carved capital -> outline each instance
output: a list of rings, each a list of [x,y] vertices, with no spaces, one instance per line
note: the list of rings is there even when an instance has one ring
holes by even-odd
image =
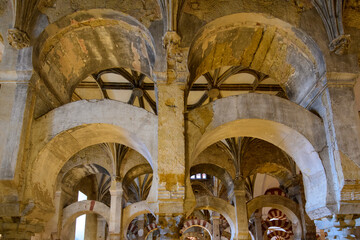
[[[185,59],[185,55],[183,51],[179,46],[181,39],[179,35],[175,32],[174,31],[170,31],[165,34],[165,35],[163,39],[163,45],[166,49],[167,53],[167,79],[168,83],[171,83],[180,78],[185,78],[179,73],[186,72],[187,72],[186,62]]]
[[[359,225],[359,215],[353,215],[349,214],[351,215],[335,215],[331,217],[325,218],[320,219],[322,220],[317,220],[316,219],[315,224],[319,229],[323,229],[327,234],[330,239],[358,239],[356,235],[355,234],[355,227]]]
[[[329,47],[330,51],[334,52],[339,55],[341,55],[345,54],[349,47],[350,41],[350,35],[347,35],[343,34],[334,39],[330,42]]]
[[[8,32],[8,41],[10,45],[16,49],[20,49],[25,48],[30,46],[30,40],[26,32],[24,32],[16,28],[12,29],[9,29]]]
[[[179,234],[180,226],[183,220],[183,216],[181,215],[159,214],[158,223],[157,225],[160,227],[160,231],[161,239],[179,239]]]

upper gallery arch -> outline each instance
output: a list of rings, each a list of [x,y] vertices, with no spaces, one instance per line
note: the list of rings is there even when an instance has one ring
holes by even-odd
[[[325,62],[322,53],[317,45],[306,33],[279,19],[259,13],[238,13],[231,15],[221,17],[207,24],[199,30],[192,42],[189,52],[188,61],[188,66],[190,74],[188,86],[190,89],[194,82],[203,75],[220,68],[231,66],[239,66],[243,69],[247,69],[256,71],[276,81],[280,86],[284,88],[287,96],[291,101],[301,104],[311,90],[325,73]]]
[[[145,27],[149,27],[152,22],[163,19],[162,10],[160,0],[149,0],[145,1],[137,0],[127,0],[123,1],[111,0],[98,1],[92,0],[79,0],[75,1],[65,0],[38,0],[39,4],[39,10],[48,17],[50,24],[56,21],[60,18],[71,14],[75,12],[80,11],[97,8],[100,9],[112,9],[116,11],[120,11],[125,13],[133,17],[143,24]]]
[[[38,111],[40,116],[53,108],[60,106],[65,103],[70,102],[73,91],[80,82],[91,74],[95,74],[103,70],[121,67],[130,69],[144,74],[154,81],[155,77],[153,70],[156,55],[152,36],[146,27],[132,17],[117,11],[106,9],[91,9],[93,10],[80,11],[64,17],[57,21],[47,26],[39,38],[34,47],[33,56],[33,64],[36,72],[40,79],[37,82],[39,91],[44,91],[42,99],[49,99],[47,104],[42,105],[52,106],[42,111]]]

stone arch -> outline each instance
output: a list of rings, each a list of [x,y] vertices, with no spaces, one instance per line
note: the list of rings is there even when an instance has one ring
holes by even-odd
[[[180,233],[184,233],[189,229],[193,227],[198,227],[202,228],[208,232],[212,239],[212,225],[208,222],[204,220],[200,219],[190,219],[185,222],[183,227],[180,231]]]
[[[136,137],[131,135],[128,131],[118,126],[107,124],[88,124],[69,129],[59,134],[48,143],[39,153],[36,159],[31,166],[32,171],[30,175],[30,183],[32,187],[34,198],[51,204],[53,201],[52,197],[54,193],[54,184],[56,181],[57,175],[65,163],[75,154],[81,150],[89,146],[105,142],[114,142],[126,145],[136,150],[145,156],[150,163],[152,160],[150,154],[146,148]]]
[[[123,184],[125,185],[133,181],[135,178],[140,176],[144,174],[148,174],[153,172],[153,170],[149,164],[141,164],[132,168],[127,172],[123,178]]]
[[[108,9],[92,9],[90,10],[78,11],[62,18],[55,22],[47,26],[36,42],[33,52],[33,61],[34,69],[40,78],[38,84],[40,99],[46,103],[41,105],[45,109],[36,110],[39,116],[54,108],[62,105],[71,101],[71,95],[77,84],[91,74],[107,69],[118,67],[125,67],[143,73],[154,80],[153,67],[155,63],[155,52],[153,39],[148,29],[134,18],[126,14]],[[46,108],[46,104],[52,106]]]
[[[189,139],[190,166],[200,153],[212,144],[226,138],[240,136],[245,136],[258,138],[269,142],[278,147],[292,157],[302,172],[306,198],[307,199],[306,208],[308,213],[314,210],[326,207],[327,187],[327,182],[324,168],[318,153],[322,151],[326,146],[325,137],[322,120],[315,115],[301,107],[287,100],[273,96],[263,94],[249,93],[222,99],[189,112],[189,131],[191,135]],[[232,109],[227,111],[223,109]]]
[[[196,198],[196,203],[195,207],[191,210],[189,211],[187,215],[194,211],[194,210],[201,209],[205,209],[215,211],[219,213],[224,216],[228,223],[229,223],[231,231],[231,239],[233,239],[235,235],[236,230],[235,225],[236,221],[235,212],[235,208],[225,200],[216,197],[206,196],[203,196]]]
[[[277,179],[280,184],[282,184],[292,177],[293,173],[287,168],[278,163],[265,163],[267,164],[257,166],[251,170],[249,174],[245,175],[246,176],[250,176],[255,175],[259,173],[262,174],[266,174],[273,177]]]
[[[201,153],[192,164],[190,167],[191,168],[196,165],[203,164],[210,164],[222,169],[226,170],[231,177],[231,178],[235,178],[235,174],[236,170],[234,165],[233,163],[228,161],[228,159],[232,157],[231,156],[227,151],[224,151],[224,146],[222,146],[222,144],[217,143],[208,147],[202,152]]]
[[[300,222],[301,217],[299,207],[295,202],[285,197],[276,195],[263,195],[255,198],[247,202],[247,206],[248,216],[251,216],[257,209],[265,207],[270,207],[278,209],[282,211],[289,219],[292,222],[294,235],[298,238],[295,239],[301,239],[302,232],[301,221]]]
[[[142,201],[140,202],[134,203],[128,206],[123,209],[122,218],[122,230],[124,239],[127,239],[127,235],[126,237],[128,227],[133,219],[140,215],[150,213],[152,213],[152,211],[150,207],[148,205],[146,201]]]
[[[279,19],[264,14],[256,13],[237,13],[216,19],[202,27],[196,35],[189,50],[188,65],[190,73],[189,85],[203,74],[211,70],[225,66],[242,66],[246,68],[250,68],[268,75],[279,82],[282,86],[286,87],[286,91],[288,96],[293,102],[300,103],[304,102],[307,95],[325,73],[325,63],[323,55],[316,43],[305,33],[301,30]]]
[[[231,176],[226,170],[226,169],[220,167],[213,164],[198,164],[196,165],[191,167],[190,171],[190,175],[192,175],[192,173],[198,172],[202,172],[212,176],[214,176],[221,180],[227,188],[228,195],[229,197],[234,187],[234,184]]]
[[[61,185],[62,181],[67,175],[72,174],[77,174],[75,169],[84,167],[88,169],[84,171],[89,173],[87,175],[99,172],[100,173],[104,173],[107,175],[112,176],[114,171],[113,163],[109,156],[105,153],[101,146],[95,145],[84,149],[80,151],[70,158],[65,164],[60,171],[57,177],[56,184],[56,190],[60,190]]]
[[[153,126],[157,124],[157,117],[149,112],[129,105],[114,101],[99,101],[93,102],[81,101],[71,103],[63,106],[52,111],[36,121],[35,120],[34,127],[33,143],[37,145],[33,150],[31,165],[31,171],[28,176],[29,182],[28,190],[34,200],[45,204],[40,204],[45,213],[49,214],[49,210],[53,205],[53,197],[56,179],[57,175],[66,162],[75,154],[84,148],[101,143],[108,142],[113,142],[123,144],[135,150],[145,157],[156,173],[157,169],[156,163],[157,155],[157,144],[156,133]],[[126,114],[129,110],[137,113],[128,118],[118,118],[114,119],[114,114],[122,113],[120,115]],[[90,111],[93,115],[82,114]]]
[[[84,164],[75,167],[68,171],[63,175],[58,177],[56,181],[57,187],[55,188],[59,191],[61,186],[58,186],[63,182],[69,182],[71,179],[71,182],[75,184],[83,178],[90,175],[100,173],[107,174],[105,175],[111,176],[111,175],[106,169],[99,165],[95,164]]]
[[[147,225],[145,229],[146,229],[145,240],[146,240],[149,235],[150,234],[154,231],[158,230],[159,229],[156,223],[152,223],[148,225]]]
[[[86,200],[82,201],[76,202],[64,208],[62,214],[63,214],[62,219],[62,234],[63,238],[61,239],[65,239],[63,235],[67,233],[68,232],[67,230],[70,224],[75,221],[75,219],[81,215],[85,214],[94,213],[99,215],[103,217],[109,225],[110,219],[110,208],[104,204],[104,203],[93,200]]]

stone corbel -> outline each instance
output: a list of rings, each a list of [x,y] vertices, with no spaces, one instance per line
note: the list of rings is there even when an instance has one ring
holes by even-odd
[[[15,23],[14,28],[8,30],[8,41],[10,45],[16,49],[20,49],[25,48],[30,46],[30,41],[29,32],[31,32],[33,26],[32,26],[34,18],[36,15],[40,0],[30,0],[24,1],[16,0],[15,3],[16,8],[15,11]]]
[[[183,73],[187,74],[187,71],[186,62],[183,50],[179,47],[181,39],[181,37],[174,31],[168,31],[163,38],[163,45],[167,52],[167,73],[168,83],[172,83],[173,82],[178,78],[184,78]]]
[[[26,32],[20,30],[16,28],[14,28],[8,30],[8,41],[10,45],[14,48],[19,50],[20,49],[25,48],[30,46],[30,40]]]
[[[350,35],[345,34],[344,32],[342,18],[342,11],[343,5],[342,0],[312,0],[312,2],[319,14],[323,21],[329,40],[329,48],[331,52],[335,52],[337,55],[341,55],[345,54],[349,46],[350,40]]]

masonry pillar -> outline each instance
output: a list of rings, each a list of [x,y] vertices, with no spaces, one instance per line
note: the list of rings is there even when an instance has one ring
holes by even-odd
[[[62,198],[63,192],[61,191],[56,191],[55,194],[54,204],[55,206],[55,214],[49,222],[48,224],[48,228],[44,230],[46,231],[44,232],[50,232],[51,238],[52,239],[56,240],[60,239],[61,233],[62,221],[61,216],[62,218],[63,202],[63,196]]]
[[[320,87],[316,96],[319,96],[310,103],[308,108],[315,111],[320,114],[324,122],[324,127],[326,134],[328,147],[319,153],[322,159],[329,159],[329,161],[323,161],[324,167],[327,174],[328,188],[327,205],[329,210],[323,214],[317,214],[324,211],[314,211],[314,213],[307,212],[312,219],[317,219],[335,212],[342,213],[352,213],[351,209],[353,203],[354,209],[360,209],[355,206],[356,201],[352,196],[359,194],[360,184],[359,186],[360,173],[360,129],[359,118],[355,103],[354,90],[355,81],[358,76],[357,74],[337,72],[328,72],[323,81],[319,83]],[[347,210],[344,212],[342,208]]]
[[[334,215],[333,217],[323,218],[320,220],[315,220],[315,223],[317,227],[327,233],[327,237],[324,238],[327,240],[331,240],[336,239],[343,240],[347,239],[352,240],[359,239],[360,236],[357,236],[356,226],[360,226],[360,220],[358,216],[352,215]]]
[[[122,232],[121,231],[122,206],[122,202],[123,192],[122,183],[115,180],[113,180],[111,184],[110,190],[111,198],[110,213],[110,217],[109,230],[110,240],[120,240]]]
[[[235,180],[234,193],[235,202],[236,220],[236,226],[237,232],[235,238],[236,240],[245,239],[247,240],[248,238],[249,233],[248,226],[247,205],[246,196],[245,181],[243,180]]]
[[[180,220],[184,212],[183,207],[185,192],[185,148],[184,125],[184,92],[187,74],[182,74],[181,66],[183,59],[179,46],[180,38],[176,32],[167,32],[164,37],[164,43],[167,53],[167,66],[166,79],[160,76],[157,80],[158,98],[158,169],[159,183],[158,192],[159,220],[158,225],[160,229],[161,239],[179,239],[178,231]]]
[[[220,214],[217,212],[213,211],[211,216],[212,220],[212,240],[219,240],[221,239],[220,230]]]
[[[315,226],[312,221],[306,221],[306,217],[304,201],[305,198],[302,186],[303,186],[303,181],[302,183],[301,175],[298,175],[290,179],[282,186],[286,188],[287,195],[291,198],[289,199],[291,199],[295,201],[299,204],[300,214],[301,219],[298,220],[301,222],[295,223],[292,224],[301,224],[301,226],[302,232],[294,232],[294,239],[298,240],[305,239],[316,239],[316,230]],[[294,227],[293,225],[293,229],[294,231]]]
[[[262,208],[261,208],[257,210],[256,211],[254,215],[255,221],[255,230],[256,236],[255,236],[256,238],[254,239],[259,240],[263,240],[262,227]]]
[[[38,233],[43,231],[43,226],[39,224],[28,224],[24,221],[20,220],[20,222],[14,222],[9,219],[8,218],[8,222],[6,216],[3,220],[3,222],[0,227],[0,231],[2,235],[1,239],[4,240],[31,240],[35,233]]]
[[[106,238],[106,221],[102,216],[98,215],[97,216],[97,235],[96,239],[99,240],[105,240]]]
[[[0,63],[0,102],[5,104],[0,104],[0,180],[1,198],[0,207],[1,216],[0,225],[0,232],[2,235],[1,239],[29,239],[37,233],[43,232],[45,227],[36,220],[27,218],[29,211],[34,206],[34,202],[30,201],[21,201],[21,196],[17,193],[23,191],[24,184],[21,181],[19,172],[21,171],[23,160],[27,156],[26,151],[31,127],[33,110],[35,95],[29,85],[32,72],[31,66],[24,64],[23,70],[19,71],[5,69]],[[20,51],[15,51],[11,50],[11,58],[4,58],[2,63],[15,64],[22,64],[30,58],[31,54],[31,49],[24,49]]]

